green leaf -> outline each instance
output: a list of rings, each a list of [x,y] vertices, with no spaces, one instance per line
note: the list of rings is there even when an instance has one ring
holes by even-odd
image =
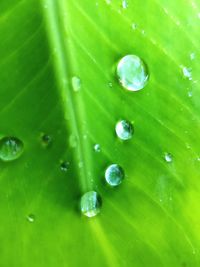
[[[107,266],[119,267],[123,266],[146,267],[198,267],[200,262],[200,217],[199,213],[200,187],[199,179],[200,163],[199,119],[200,111],[199,61],[200,51],[199,26],[200,5],[198,1],[164,0],[128,1],[128,8],[122,8],[122,1],[116,0],[107,1],[71,0],[0,0],[0,82],[0,137],[12,136],[22,141],[24,145],[24,152],[18,159],[8,162],[0,162],[0,214],[1,219],[0,236],[0,265],[4,267]],[[139,92],[130,92],[122,89],[117,79],[115,71],[118,60],[128,54],[135,54],[144,60],[148,67],[150,76],[147,86]],[[81,196],[89,190],[95,190],[102,196],[102,210],[96,217],[90,218],[81,215],[79,204]],[[111,188],[105,184],[104,173],[107,166],[112,163],[120,164],[125,172],[125,179],[117,188]],[[134,134],[131,140],[121,142],[115,135],[115,125],[120,118],[134,122]],[[165,153],[172,154],[172,162],[165,162]],[[101,150],[98,154],[94,151],[94,144],[100,144]],[[191,68],[191,77],[184,77],[183,69],[186,75]],[[72,86],[72,77],[76,77],[74,81],[76,91]]]

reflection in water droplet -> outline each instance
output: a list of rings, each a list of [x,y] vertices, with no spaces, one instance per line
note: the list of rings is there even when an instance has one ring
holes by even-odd
[[[105,178],[107,183],[112,186],[116,186],[120,184],[121,184],[121,183],[124,178],[124,172],[122,168],[118,165],[117,164],[113,164],[109,166],[108,167],[105,172]]]
[[[4,161],[11,161],[16,159],[19,158],[23,151],[23,145],[22,141],[15,137],[3,137],[0,141],[0,159]]]
[[[70,163],[69,165],[69,162],[65,161],[61,163],[60,166],[61,171],[65,172],[68,171]]]
[[[192,97],[193,94],[192,91],[188,91],[188,97]]]
[[[27,216],[27,220],[31,223],[33,223],[35,220],[35,215],[34,214],[30,214]]]
[[[101,150],[101,148],[99,144],[95,144],[94,147],[94,151],[96,152],[100,152]]]
[[[100,211],[101,205],[102,203],[100,195],[96,192],[94,191],[90,191],[86,193],[81,197],[81,199],[80,206],[82,214],[88,217],[93,217],[97,215]]]
[[[117,75],[119,79],[119,81],[125,89],[132,91],[137,91],[143,89],[147,83],[149,76],[147,68],[144,62],[138,56],[134,55],[128,55],[124,57],[118,62],[117,69]]]
[[[132,138],[133,134],[133,127],[131,123],[129,121],[125,120],[120,120],[122,121],[117,122],[115,129],[117,136],[122,140],[128,140]]]
[[[164,155],[165,161],[169,163],[172,162],[173,158],[171,154],[169,153],[165,153]]]
[[[73,76],[72,79],[72,86],[74,91],[77,92],[81,89],[81,81],[79,77],[75,76]]]

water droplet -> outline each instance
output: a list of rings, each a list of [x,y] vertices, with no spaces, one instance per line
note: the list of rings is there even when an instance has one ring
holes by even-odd
[[[128,8],[128,4],[127,0],[122,0],[122,8],[124,9]]]
[[[182,70],[184,77],[190,79],[188,80],[192,80],[192,69],[187,67],[182,66]]]
[[[120,120],[122,121],[117,122],[115,129],[117,136],[122,140],[128,140],[132,138],[133,134],[133,127],[131,123],[129,121],[125,120]]]
[[[102,203],[100,195],[96,192],[94,191],[90,191],[86,193],[81,197],[81,201],[80,206],[82,214],[88,217],[93,217],[97,215],[100,211],[100,210]]]
[[[169,163],[172,162],[173,158],[171,154],[169,153],[165,153],[164,156],[165,161]]]
[[[95,144],[94,147],[94,151],[96,152],[100,152],[101,150],[101,148],[99,144]]]
[[[111,4],[111,0],[106,0],[106,2],[109,6]]]
[[[113,86],[112,82],[109,82],[108,85],[111,89]]]
[[[75,148],[77,145],[77,137],[73,134],[71,134],[69,138],[69,143],[70,147]]]
[[[45,146],[49,146],[50,145],[52,141],[52,137],[51,136],[47,134],[43,134],[41,138],[43,146],[44,145]]]
[[[136,30],[137,28],[137,24],[136,23],[132,23],[131,26],[133,30]]]
[[[193,95],[192,91],[188,91],[188,97],[192,97]]]
[[[65,172],[68,171],[70,163],[69,165],[69,162],[65,161],[61,163],[60,166],[61,171]]]
[[[78,166],[80,169],[84,167],[82,166],[84,165],[82,161],[81,160],[78,164]]]
[[[77,92],[81,89],[81,81],[79,77],[75,76],[73,76],[72,79],[72,86],[74,91]]]
[[[193,60],[195,59],[195,53],[193,52],[191,53],[190,54],[190,59]]]
[[[0,141],[0,159],[4,161],[11,161],[16,159],[19,158],[23,151],[23,145],[22,141],[15,137],[3,137]]]
[[[149,76],[147,68],[145,64],[142,60],[142,59],[135,55],[127,55],[122,58],[118,63],[117,68],[117,75],[119,79],[119,81],[124,88],[131,91],[137,91],[143,89],[147,83]]]
[[[113,164],[109,166],[108,167],[105,172],[105,178],[108,184],[112,186],[116,186],[120,184],[121,184],[121,183],[124,178],[124,172],[122,168],[118,165],[117,164]]]
[[[35,215],[34,214],[30,214],[27,216],[27,220],[31,223],[33,223],[35,220]]]

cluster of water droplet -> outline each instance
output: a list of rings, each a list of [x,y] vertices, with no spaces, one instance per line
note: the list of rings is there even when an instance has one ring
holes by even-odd
[[[139,56],[133,55],[125,55],[118,63],[116,73],[119,81],[122,87],[130,91],[138,91],[144,88],[147,83],[149,78],[149,74],[147,68],[145,64]],[[96,216],[100,211],[102,201],[98,193],[94,191],[89,191],[83,195],[81,199],[80,206],[81,211],[85,216],[90,217]],[[122,167],[115,163],[110,165],[106,168],[104,177],[107,184],[111,187],[115,187],[121,184],[125,176],[124,171]],[[133,125],[130,121],[124,119],[117,122],[115,128],[115,132],[118,138],[123,141],[129,140],[132,138],[134,130]],[[101,148],[99,144],[94,144],[94,152],[100,152]],[[123,8],[127,8],[127,1],[122,1]],[[108,84],[110,88],[114,85],[110,86],[111,83]]]

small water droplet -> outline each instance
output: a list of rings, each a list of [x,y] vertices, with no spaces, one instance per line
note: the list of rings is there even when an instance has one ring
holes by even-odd
[[[19,158],[23,151],[23,146],[24,148],[22,141],[15,137],[3,137],[0,141],[0,159],[4,161],[11,161],[16,159]]]
[[[122,121],[117,122],[115,129],[117,136],[122,140],[128,140],[132,138],[133,134],[133,127],[131,123],[129,121],[125,120],[120,120]]]
[[[122,8],[124,9],[128,8],[128,4],[127,0],[122,0]]]
[[[117,68],[117,75],[119,79],[119,81],[124,88],[131,91],[137,91],[143,89],[147,83],[149,76],[147,68],[145,64],[142,60],[142,59],[135,55],[127,55],[122,58],[118,63]]]
[[[195,59],[195,53],[193,52],[191,53],[190,54],[190,59],[193,60]]]
[[[33,223],[35,220],[35,215],[34,214],[30,214],[27,216],[27,220],[31,223]]]
[[[182,70],[184,77],[190,79],[188,80],[192,80],[192,69],[187,67],[182,66]]]
[[[60,165],[60,167],[61,171],[65,172],[68,171],[70,163],[69,165],[69,162],[65,161],[63,161]]]
[[[78,164],[78,166],[80,169],[84,167],[82,166],[84,165],[82,161],[81,160]]]
[[[75,148],[77,145],[77,137],[73,134],[71,134],[69,138],[69,143],[70,147]]]
[[[172,154],[168,153],[165,153],[164,156],[165,161],[169,163],[172,162],[173,159]]]
[[[101,148],[99,144],[95,144],[94,147],[94,151],[96,152],[100,152],[101,150]]]
[[[113,87],[113,83],[111,82],[109,82],[108,85],[111,89]]]
[[[109,6],[111,4],[111,0],[106,0],[106,2]]]
[[[76,92],[80,91],[81,87],[81,81],[79,77],[75,76],[73,76],[72,79],[72,86],[74,91]]]
[[[188,97],[192,97],[193,95],[192,91],[188,91]]]
[[[49,146],[50,145],[52,141],[52,137],[51,136],[47,134],[43,134],[41,138],[43,146],[44,145],[45,146]]]
[[[116,186],[120,184],[121,184],[121,183],[124,178],[124,172],[122,168],[117,164],[110,164],[112,165],[108,166],[105,172],[105,178],[107,183],[112,186]]]
[[[100,211],[100,210],[102,203],[100,195],[96,192],[94,191],[90,191],[86,193],[85,193],[81,198],[80,206],[82,214],[88,217],[93,217],[97,215]]]
[[[131,26],[133,30],[136,30],[137,28],[137,24],[136,23],[132,23]]]

